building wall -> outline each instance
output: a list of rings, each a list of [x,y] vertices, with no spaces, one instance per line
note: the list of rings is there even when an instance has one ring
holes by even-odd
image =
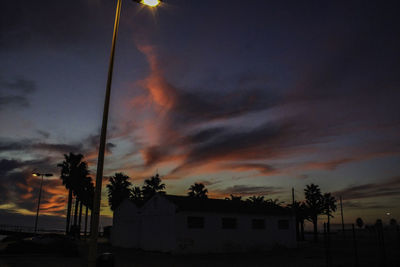
[[[128,248],[139,248],[140,234],[140,230],[141,218],[139,214],[139,210],[136,205],[132,202],[128,200],[124,200],[116,209],[113,214],[113,225],[111,231],[111,242],[113,246]]]
[[[164,198],[157,195],[149,200],[142,209],[141,231],[140,248],[149,251],[171,252],[176,246],[175,217],[175,213],[176,207]]]
[[[187,212],[176,213],[176,220],[177,246],[174,251],[178,253],[194,253],[199,252],[203,253],[214,252],[254,251],[271,249],[273,246],[280,245],[288,247],[295,247],[296,243],[295,222],[293,216],[263,216],[257,215],[231,214],[199,213]],[[192,229],[188,228],[187,221],[187,216],[199,216],[204,217],[204,229]],[[222,229],[222,217],[236,218],[237,224],[236,229]],[[265,219],[265,229],[252,229],[252,219]],[[285,230],[278,229],[278,220],[289,220],[289,229]]]
[[[181,253],[212,253],[242,251],[268,250],[277,245],[282,245],[288,247],[296,247],[295,218],[288,215],[272,216],[237,214],[204,213],[196,212],[176,212],[176,206],[161,196],[157,195],[151,199],[139,210],[131,201],[124,201],[114,213],[114,220],[111,236],[112,245],[121,247],[134,248],[140,248],[147,251],[155,251]],[[204,228],[200,229],[188,228],[187,220],[188,216],[204,217]],[[236,218],[237,225],[236,229],[222,229],[222,217]],[[265,229],[252,229],[252,219],[265,219]],[[289,228],[285,230],[278,229],[278,220],[288,220]]]

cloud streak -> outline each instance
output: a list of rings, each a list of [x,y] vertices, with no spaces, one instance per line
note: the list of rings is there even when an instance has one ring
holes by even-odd
[[[202,166],[212,166],[216,170],[256,171],[261,175],[274,175],[316,170],[332,171],[347,164],[400,153],[400,145],[391,134],[400,128],[400,122],[395,114],[390,113],[390,107],[397,104],[391,99],[382,94],[388,104],[387,110],[371,114],[370,109],[375,92],[370,85],[366,90],[360,86],[349,88],[352,82],[342,74],[347,70],[340,69],[343,57],[333,58],[331,62],[315,71],[305,71],[304,77],[291,89],[284,90],[280,93],[270,89],[270,85],[265,83],[249,89],[243,79],[237,79],[237,88],[224,93],[224,88],[217,88],[212,98],[208,97],[209,91],[216,88],[204,88],[197,90],[176,87],[165,78],[165,69],[154,46],[139,46],[139,50],[146,55],[150,66],[150,74],[141,84],[148,92],[147,97],[138,96],[130,103],[142,103],[135,108],[143,107],[143,101],[152,106],[158,119],[149,118],[153,125],[144,132],[149,136],[156,136],[152,141],[142,143],[142,154],[145,167],[149,168],[158,164],[172,163],[177,165],[170,174],[175,176],[184,175]],[[317,155],[332,150],[331,145],[351,136],[370,132],[371,137],[341,149],[341,153],[332,153],[332,157],[322,158]],[[388,86],[381,89],[387,92],[392,92],[397,98],[398,93]],[[272,162],[291,158],[291,163],[277,164]],[[365,97],[360,102],[355,100],[362,93]],[[301,157],[308,154],[311,158],[305,161]],[[365,141],[369,144],[368,149],[364,145]],[[383,135],[388,137],[382,142]],[[350,64],[359,64],[356,60]],[[338,86],[346,82],[347,86]],[[248,121],[255,118],[259,121]],[[352,51],[346,51],[353,56]],[[382,128],[383,123],[388,126]],[[382,116],[384,120],[379,121]]]
[[[387,180],[375,183],[364,184],[360,185],[353,185],[338,191],[332,193],[336,196],[341,196],[347,200],[356,200],[372,198],[395,197],[400,196],[400,175]]]

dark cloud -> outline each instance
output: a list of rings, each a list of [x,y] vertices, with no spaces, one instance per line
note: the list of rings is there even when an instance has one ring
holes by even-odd
[[[82,150],[82,145],[80,144],[75,145],[63,144],[59,144],[39,143],[35,143],[30,146],[33,149],[42,150],[47,151],[64,153],[80,151]]]
[[[27,107],[30,105],[28,100],[26,97],[20,96],[0,96],[0,109],[6,107]]]
[[[110,28],[113,26],[102,22],[107,21],[112,21],[114,7],[114,3],[106,0],[96,1],[77,1],[72,6],[69,2],[62,3],[58,3],[48,0],[44,0],[39,4],[24,0],[18,0],[11,3],[3,2],[0,5],[1,28],[0,43],[0,49],[5,50],[26,48],[30,46],[63,47],[71,45],[77,45],[77,43],[82,43],[88,40],[88,32],[90,37],[96,39],[97,37],[94,32]],[[99,8],[100,5],[105,8]],[[109,18],[110,20],[104,19]]]
[[[270,108],[276,105],[279,99],[278,95],[269,89],[266,84],[266,88],[242,88],[238,83],[236,88],[232,91],[225,93],[217,91],[222,88],[215,88],[216,91],[210,92],[211,88],[195,93],[191,92],[191,93],[172,87],[175,95],[175,104],[170,111],[170,119],[175,127],[183,126],[194,122],[198,123],[205,121],[235,117],[248,113],[262,110]]]
[[[91,135],[89,136],[83,140],[82,145],[84,145],[86,149],[85,148],[86,152],[88,152],[93,150],[97,150],[96,151],[99,149],[100,139],[100,135]],[[106,153],[112,153],[112,150],[117,146],[113,143],[109,142],[107,143],[106,144],[106,148],[105,146]]]
[[[0,109],[10,107],[20,107],[24,108],[30,106],[30,102],[28,96],[30,94],[34,93],[37,89],[36,84],[34,81],[21,78],[16,78],[12,80],[6,80],[0,77]]]
[[[71,145],[69,144],[60,144],[48,143],[38,142],[34,140],[29,140],[25,139],[18,142],[12,141],[0,141],[0,152],[13,151],[26,151],[28,152],[32,150],[45,151],[56,152],[60,152],[60,154],[64,153],[82,151],[82,144]]]
[[[381,182],[350,186],[346,188],[332,193],[333,195],[338,196],[342,196],[343,199],[349,200],[360,199],[375,198],[392,197],[396,197],[400,196],[400,176],[394,177],[388,180],[382,181]]]
[[[2,79],[0,77],[0,87],[1,91],[6,91],[17,93],[25,94],[29,94],[33,93],[38,90],[37,89],[36,83],[34,81],[19,77],[12,80],[8,80]]]
[[[367,210],[374,209],[381,210],[385,210],[389,208],[396,208],[397,206],[396,204],[388,203],[382,203],[370,202],[364,203],[366,202],[349,201],[345,201],[343,204],[344,208],[347,209],[347,208],[351,209],[355,209],[359,210],[360,209]]]
[[[48,138],[50,137],[50,133],[46,131],[40,130],[35,131],[42,137],[47,139]]]
[[[1,176],[8,173],[9,172],[23,165],[20,161],[13,159],[9,160],[7,159],[1,159],[0,162],[0,176]]]
[[[228,195],[232,194],[235,195],[244,196],[243,197],[256,195],[259,196],[266,196],[270,195],[284,192],[284,191],[281,187],[267,186],[256,186],[240,185],[236,185],[234,186],[228,187],[223,189],[215,190],[213,190],[213,193],[215,193],[219,195]]]
[[[56,165],[51,162],[48,158],[42,158],[44,159],[22,161],[14,159],[2,159],[0,162],[0,203],[14,203],[17,207],[33,211],[35,208],[35,201],[37,197],[40,184],[40,179],[32,176],[32,172],[35,170],[50,172],[56,171]],[[52,180],[53,181],[45,181],[52,189],[61,182]],[[45,204],[50,196],[50,195],[48,195],[43,199]]]
[[[256,170],[265,175],[276,174],[285,170],[334,170],[346,164],[399,152],[398,140],[393,133],[400,130],[400,113],[397,107],[400,100],[400,92],[397,88],[400,81],[394,70],[400,70],[400,61],[394,59],[400,56],[395,46],[389,45],[391,52],[382,57],[370,54],[377,65],[368,70],[364,66],[370,59],[364,55],[384,46],[384,43],[376,42],[365,32],[354,35],[349,32],[345,34],[335,31],[334,42],[326,36],[318,41],[321,45],[321,51],[316,51],[316,55],[321,54],[321,59],[312,58],[310,65],[299,62],[292,63],[299,71],[285,87],[277,90],[275,77],[250,73],[227,78],[218,77],[218,82],[208,82],[204,88],[179,88],[163,77],[163,70],[167,69],[164,61],[159,61],[158,56],[153,48],[139,48],[148,58],[152,72],[146,82],[153,102],[164,108],[163,119],[158,129],[161,133],[159,144],[151,144],[142,150],[146,166],[152,166],[162,162],[180,160],[181,162],[172,173],[176,173],[195,167],[218,161],[221,168],[229,169]],[[273,166],[267,161],[278,158],[282,159],[301,155],[307,152],[326,154],[325,147],[357,134],[365,138],[358,144],[354,143],[344,149],[342,155],[335,155],[330,158],[295,162],[290,166]],[[262,116],[275,117],[272,122]],[[230,80],[224,83],[224,79]]]

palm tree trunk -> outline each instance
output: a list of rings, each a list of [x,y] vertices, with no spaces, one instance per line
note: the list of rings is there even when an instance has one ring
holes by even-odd
[[[77,222],[78,212],[79,202],[78,198],[75,198],[75,206],[74,221],[74,226],[78,225],[77,224]]]
[[[300,224],[301,230],[301,241],[304,241],[305,240],[304,233],[304,220],[301,220]]]
[[[69,232],[70,226],[71,213],[72,199],[72,191],[73,190],[69,189],[68,198],[67,212],[66,223],[66,234],[70,233]]]
[[[317,222],[317,218],[315,215],[312,220],[313,221],[314,237],[314,241],[317,242],[318,240],[318,233]]]
[[[85,220],[84,233],[85,238],[86,236],[87,231],[87,227],[88,213],[88,205],[86,205]]]
[[[82,209],[83,203],[84,202],[80,201],[79,214],[79,219],[78,223],[79,227],[79,235],[81,231],[81,225],[82,213]]]
[[[330,211],[328,207],[327,212],[327,231],[329,235],[330,232]]]

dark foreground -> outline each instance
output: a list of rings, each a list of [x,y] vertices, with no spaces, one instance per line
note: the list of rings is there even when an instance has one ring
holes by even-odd
[[[289,266],[309,267],[316,266],[361,266],[400,266],[400,241],[398,235],[390,235],[386,236],[384,247],[379,244],[372,234],[359,232],[356,247],[353,238],[337,234],[332,235],[329,251],[322,237],[319,243],[307,242],[299,243],[298,249],[287,249],[279,247],[267,252],[223,254],[179,255],[145,252],[136,250],[111,247],[106,241],[99,244],[99,252],[113,252],[115,259],[115,266],[120,267],[124,266],[147,267],[159,266],[174,267],[220,266],[224,267],[245,266],[276,266],[280,267]],[[0,258],[0,266],[55,266],[59,267],[68,266],[86,266],[86,244],[84,240],[78,241],[65,240],[59,239],[58,243],[46,244],[46,240],[39,245],[21,242],[15,242],[13,248],[7,250],[4,245],[7,241],[2,244]]]

